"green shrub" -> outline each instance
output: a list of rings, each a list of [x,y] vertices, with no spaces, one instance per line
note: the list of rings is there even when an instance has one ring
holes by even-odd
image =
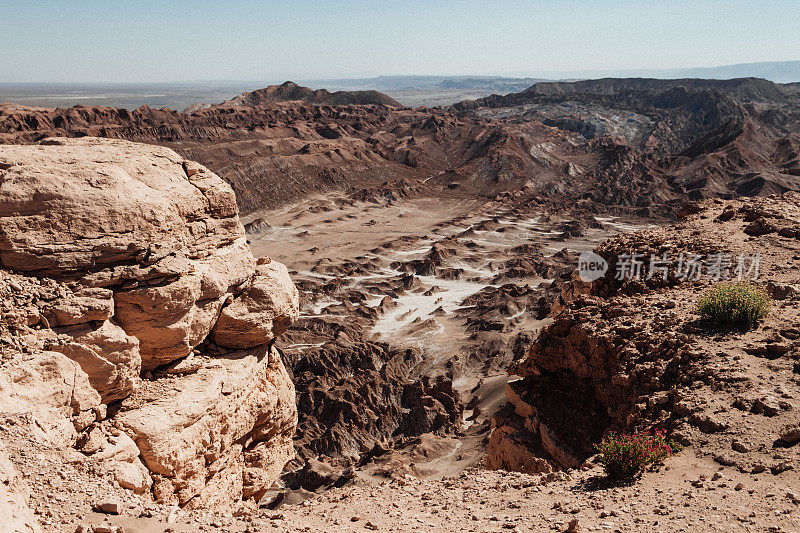
[[[632,478],[646,469],[653,468],[663,463],[665,459],[678,451],[675,444],[667,440],[663,430],[657,430],[653,433],[624,434],[610,433],[596,448],[601,455],[600,461],[607,476],[614,480],[622,480]]]
[[[703,294],[698,304],[698,310],[701,316],[717,325],[752,326],[768,315],[771,304],[771,298],[763,289],[753,284],[745,282],[733,282],[720,284],[710,289]]]

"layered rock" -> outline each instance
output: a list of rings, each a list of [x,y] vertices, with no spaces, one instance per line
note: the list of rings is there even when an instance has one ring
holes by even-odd
[[[31,278],[0,270],[0,372],[0,412],[10,415],[32,414],[44,438],[58,446],[70,446],[74,444],[80,432],[105,415],[105,406],[101,402],[101,396],[91,383],[88,374],[80,364],[61,353],[47,350],[48,339],[56,335],[52,330],[41,328],[44,317],[61,294],[67,294],[68,287],[54,280]]]
[[[90,386],[87,375],[78,364],[61,354],[53,352],[41,352],[34,354],[17,354],[12,361],[3,365],[0,369],[0,405],[3,413],[12,414],[32,413],[49,441],[58,446],[72,446],[77,438],[77,431],[82,431],[106,412],[101,407],[99,394]]]
[[[298,318],[298,293],[282,264],[265,260],[257,265],[247,245],[231,187],[202,166],[184,160],[169,149],[118,141],[87,138],[48,140],[37,146],[0,146],[0,292],[4,296],[0,372],[0,412],[32,414],[50,434],[60,436],[54,446],[79,446],[100,472],[107,473],[121,485],[141,494],[151,488],[157,498],[182,505],[223,506],[264,493],[293,455],[292,437],[296,423],[294,388],[278,356],[271,349],[271,341]],[[107,403],[117,402],[113,418],[105,419]]]
[[[394,348],[385,343],[372,341],[353,323],[357,318],[345,324],[324,323],[314,320],[305,320],[286,337],[294,338],[313,332],[324,335],[324,345],[313,351],[283,354],[296,384],[300,420],[295,443],[299,460],[307,460],[326,455],[336,463],[353,464],[369,458],[377,450],[386,449],[396,439],[428,433],[445,434],[461,429],[464,407],[460,394],[453,386],[452,380],[442,376],[432,379],[428,376],[418,377],[411,372],[423,360],[421,350]]]
[[[223,181],[204,168],[187,164],[171,150],[158,147],[143,147],[134,143],[86,138],[67,140],[53,139],[35,146],[3,146],[0,159],[4,174],[0,195],[3,215],[0,226],[3,236],[0,254],[5,268],[42,275],[84,275],[106,268],[112,271],[94,283],[107,285],[118,284],[134,278],[121,270],[116,277],[113,269],[131,265],[152,265],[172,254],[192,259],[207,257],[211,251],[231,244],[243,236],[233,192]]]
[[[247,248],[234,197],[230,187],[207,169],[185,161],[169,149],[155,147],[144,150],[134,143],[83,139],[66,141],[52,140],[47,143],[61,146],[57,149],[47,146],[5,147],[0,155],[0,165],[7,169],[0,191],[0,203],[6,216],[0,217],[0,259],[6,268],[41,275],[79,279],[85,286],[114,288],[115,319],[126,331],[139,339],[143,368],[150,369],[185,356],[205,338],[232,289],[250,279],[255,261]]]
[[[242,498],[260,496],[279,475],[285,463],[294,456],[292,441],[297,418],[293,386],[277,352],[265,345],[251,352],[237,352],[214,358],[204,357],[201,368],[188,376],[167,378],[145,383],[140,391],[127,402],[116,419],[127,432],[134,436],[144,462],[155,477],[155,495],[159,500],[197,507],[212,507]]]
[[[793,386],[774,387],[777,376],[791,375],[797,342],[796,258],[800,243],[795,235],[800,219],[800,195],[787,193],[779,197],[729,202],[704,202],[682,212],[683,221],[672,226],[620,236],[603,243],[594,251],[610,263],[606,277],[587,284],[576,278],[565,286],[557,306],[553,306],[553,321],[532,344],[528,352],[511,366],[509,373],[523,378],[508,383],[506,394],[509,404],[493,416],[493,431],[487,451],[487,461],[491,467],[532,472],[546,470],[550,464],[558,468],[574,468],[595,453],[594,445],[609,431],[630,432],[662,428],[685,444],[701,441],[706,452],[722,464],[748,470],[747,459],[730,457],[731,433],[765,440],[763,450],[769,450],[782,426],[729,413],[730,406],[742,412],[781,418],[789,423],[792,403],[780,401],[772,391],[780,391],[784,398],[794,398]],[[697,302],[704,289],[726,279],[736,280],[739,276],[764,286],[780,303],[764,323],[751,331],[717,328],[698,319]],[[620,276],[623,257],[641,257],[641,275]],[[703,257],[700,275],[686,275],[685,268],[688,253]],[[755,238],[748,229],[756,219],[773,229]],[[672,261],[650,263],[650,258],[672,257]],[[759,359],[772,361],[762,368]]]
[[[98,323],[86,323],[58,329],[52,339],[48,339],[47,348],[60,352],[79,364],[88,375],[92,387],[99,392],[104,403],[120,400],[130,395],[138,387],[141,362],[139,351],[139,339],[126,333],[120,326],[109,320]]]
[[[243,349],[265,344],[287,330],[290,325],[299,317],[299,294],[290,277],[285,265],[267,260],[260,261],[252,278],[243,292],[223,308],[212,332],[212,338],[217,345],[229,348]]]
[[[179,275],[162,280],[142,283],[134,281],[137,286],[115,293],[116,319],[125,330],[139,339],[143,370],[149,370],[187,356],[210,332],[226,301],[231,297],[233,288],[248,281],[253,272],[254,261],[245,241],[241,239],[231,245],[223,247],[209,257],[201,259],[180,258]],[[171,271],[177,265],[171,264],[166,268]]]

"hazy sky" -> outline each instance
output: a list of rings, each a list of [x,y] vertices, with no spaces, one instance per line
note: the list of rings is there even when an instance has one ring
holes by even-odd
[[[66,0],[62,1],[0,0],[2,40],[0,47],[0,81],[97,82],[175,81],[204,79],[271,80],[371,76],[382,74],[476,74],[518,75],[546,71],[559,71],[709,66],[745,62],[800,59],[800,0],[753,1],[590,0],[533,1],[365,0],[284,1],[200,0],[185,3],[167,0]]]

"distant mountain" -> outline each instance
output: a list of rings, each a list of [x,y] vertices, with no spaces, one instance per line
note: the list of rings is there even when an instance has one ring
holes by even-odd
[[[747,63],[703,68],[560,71],[520,73],[520,76],[446,75],[406,75],[365,78],[315,79],[299,80],[299,85],[322,88],[325,92],[307,91],[301,95],[295,88],[281,90],[287,94],[295,92],[291,97],[309,101],[348,104],[384,103],[388,105],[427,106],[447,106],[466,99],[474,99],[496,94],[518,93],[542,81],[572,81],[609,78],[642,78],[659,79],[694,78],[722,80],[738,78],[761,78],[784,85],[785,89],[796,94],[800,92],[800,61]],[[279,80],[221,80],[217,81],[201,80],[172,83],[111,84],[105,83],[0,83],[0,102],[14,102],[26,105],[52,107],[70,107],[77,104],[101,105],[125,108],[131,110],[143,105],[155,108],[181,109],[191,105],[192,109],[212,105],[240,94],[250,94],[254,100],[289,97],[279,93],[252,89],[269,85]]]
[[[246,92],[224,103],[226,104],[255,106],[277,102],[300,101],[305,103],[321,105],[386,105],[396,107],[403,107],[402,105],[385,94],[374,90],[360,91],[339,91],[331,92],[325,89],[316,90],[288,81],[280,85],[274,85],[250,92]]]
[[[778,83],[800,82],[800,61],[776,61],[774,62],[763,62],[745,63],[711,67],[700,67],[665,69],[629,69],[607,70],[557,71],[538,71],[530,74],[537,77],[553,80],[574,80],[608,78],[636,78],[640,77],[665,79],[688,78],[698,78],[722,80],[727,79],[752,77],[765,79]]]
[[[764,79],[754,78],[741,78],[724,80],[688,78],[675,79],[633,78],[605,78],[570,82],[539,82],[520,93],[527,96],[556,97],[561,98],[574,94],[584,95],[626,97],[632,92],[672,90],[682,88],[694,91],[713,90],[740,101],[747,102],[764,100],[781,101],[786,97],[785,87]],[[513,99],[513,94],[507,96]]]
[[[503,92],[520,91],[538,81],[542,78],[487,76],[379,76],[372,78],[360,78],[309,80],[302,80],[302,83],[315,86],[325,87],[329,89],[345,89],[349,90],[362,89],[370,89],[382,91],[414,91],[440,89],[447,90],[493,90],[497,92]]]
[[[664,77],[670,77],[681,78],[685,77],[698,78],[724,79],[754,77],[766,79],[778,83],[800,82],[800,61],[781,61],[779,62],[767,62],[745,63],[709,68],[690,68],[669,70]]]
[[[522,90],[539,81],[533,78],[487,78],[470,77],[464,78],[445,79],[437,85],[437,88],[445,90],[474,90],[489,91],[503,94]]]
[[[568,82],[540,82],[521,92],[463,101],[452,106],[464,118],[473,116],[501,119],[506,123],[538,122],[550,127],[579,134],[602,156],[594,170],[586,197],[603,198],[612,203],[629,203],[644,206],[667,199],[686,198],[693,200],[714,196],[765,195],[800,189],[798,154],[800,150],[800,84],[779,84],[760,78],[704,79],[605,78]]]

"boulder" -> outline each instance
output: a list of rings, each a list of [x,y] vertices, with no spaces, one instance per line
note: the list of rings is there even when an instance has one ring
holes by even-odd
[[[249,285],[244,292],[223,308],[212,334],[212,338],[217,345],[237,349],[249,348],[267,343],[285,331],[299,316],[299,294],[283,264],[270,261],[260,261]]]
[[[19,414],[30,414],[37,420],[37,425],[44,433],[44,437],[55,445],[72,446],[77,438],[76,430],[82,430],[96,419],[96,410],[100,404],[100,396],[90,385],[88,376],[77,363],[60,353],[52,352],[44,352],[30,355],[20,354],[0,370],[0,405],[4,413]]]
[[[260,217],[255,219],[249,223],[245,224],[245,230],[248,235],[261,233],[272,229],[272,227],[266,219]]]
[[[783,427],[780,432],[779,437],[783,442],[791,445],[800,442],[800,424],[790,424]]]
[[[202,368],[190,375],[171,377],[145,383],[132,399],[136,408],[124,409],[116,419],[136,443],[146,466],[155,475],[155,495],[164,501],[192,507],[225,507],[243,498],[261,496],[277,478],[286,462],[294,456],[292,440],[297,417],[293,385],[276,350],[264,346],[254,351],[238,352],[225,357],[208,358]]]
[[[62,353],[80,365],[83,371],[87,373],[91,385],[101,396],[103,403],[108,403],[128,397],[138,387],[141,364],[138,339],[125,333],[125,331],[113,322],[106,320],[97,326],[85,324],[59,329],[59,333],[48,345],[48,349]]]
[[[41,313],[51,327],[62,326],[68,326],[90,322],[103,322],[113,316],[114,310],[113,294],[111,290],[100,288],[86,288],[73,293],[69,293],[65,298],[58,300],[44,308]]]
[[[313,492],[322,487],[333,485],[341,475],[336,470],[327,464],[311,457],[307,459],[303,467],[297,475],[297,481],[302,488]]]
[[[116,312],[115,318],[125,331],[139,339],[143,370],[149,370],[187,356],[198,345],[208,336],[225,302],[232,296],[230,292],[232,288],[248,281],[253,273],[255,262],[243,237],[232,244],[219,249],[206,259],[187,261],[186,270],[174,281],[117,291],[115,295]]]
[[[88,461],[94,472],[112,478],[123,488],[142,494],[152,486],[152,479],[148,470],[139,458],[139,449],[131,437],[118,429],[98,426],[85,433],[85,442],[79,441],[79,446],[82,452],[88,455]]]
[[[98,270],[132,262],[153,264],[173,253],[183,251],[193,257],[200,257],[243,236],[245,232],[238,219],[234,193],[224,181],[202,166],[188,177],[181,157],[170,149],[122,141],[87,137],[76,139],[51,139],[38,146],[4,146],[0,152],[0,168],[5,169],[0,188],[0,231],[4,236],[0,245],[0,257],[5,268],[42,275],[60,275]]]
[[[776,230],[775,226],[769,221],[762,217],[760,217],[753,221],[744,228],[744,232],[748,235],[755,236],[760,236],[775,232]]]
[[[522,472],[530,474],[552,472],[556,470],[557,466],[553,461],[546,459],[542,451],[537,427],[527,424],[527,420],[516,414],[511,406],[506,406],[492,416],[492,430],[486,452],[486,464],[491,469],[499,469]]]

